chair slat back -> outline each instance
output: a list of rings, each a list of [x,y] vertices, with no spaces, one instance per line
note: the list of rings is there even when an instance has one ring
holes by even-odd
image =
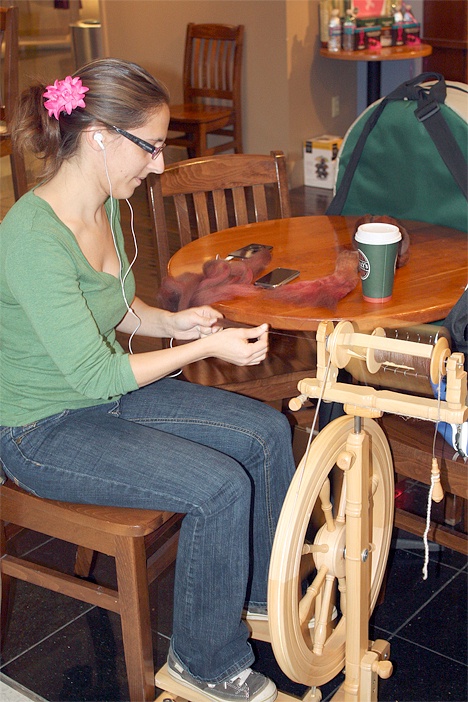
[[[285,155],[277,150],[268,155],[234,154],[219,155],[190,159],[170,165],[162,174],[150,174],[147,179],[148,195],[153,233],[158,254],[161,279],[166,275],[169,259],[174,252],[194,239],[235,226],[272,219],[290,217],[291,213]],[[171,223],[171,217],[176,219],[176,224]]]
[[[243,26],[188,23],[187,30],[184,60],[184,103],[203,102],[210,104],[224,104],[228,101],[233,102],[240,97],[240,88],[243,35]]]
[[[12,7],[5,8],[0,8],[0,44],[2,48],[1,92],[0,109],[0,120],[9,123],[12,115],[12,110],[18,95],[18,19],[19,11],[18,7]]]
[[[17,101],[19,89],[19,58],[18,41],[19,9],[16,5],[6,8],[0,8],[0,25],[1,47],[3,59],[1,63],[0,100],[0,120],[3,124],[0,133],[0,156],[9,156],[10,158],[13,187],[15,200],[19,199],[28,189],[28,183],[24,156],[13,147],[11,136],[9,129],[15,105]]]

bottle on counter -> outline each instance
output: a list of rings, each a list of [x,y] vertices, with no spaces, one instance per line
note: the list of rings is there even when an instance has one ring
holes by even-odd
[[[330,19],[328,27],[329,32],[328,41],[328,50],[334,52],[338,52],[341,48],[341,22],[338,9],[333,9],[331,13]]]
[[[356,23],[354,11],[351,9],[346,12],[346,18],[343,24],[343,28],[342,47],[344,51],[354,51],[354,36],[356,27]]]
[[[393,14],[394,22],[395,24],[399,24],[403,22],[404,18],[403,6],[402,2],[398,2],[400,1],[394,3],[393,10]]]

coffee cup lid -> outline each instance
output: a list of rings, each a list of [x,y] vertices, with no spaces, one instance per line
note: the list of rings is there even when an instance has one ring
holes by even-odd
[[[360,225],[355,235],[355,240],[359,243],[364,243],[370,245],[378,245],[395,243],[400,241],[402,237],[400,230],[396,225],[385,223],[373,222]]]

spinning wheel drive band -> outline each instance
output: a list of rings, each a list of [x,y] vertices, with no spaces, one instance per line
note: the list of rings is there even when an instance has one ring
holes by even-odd
[[[272,647],[280,667],[289,678],[304,685],[316,686],[324,684],[341,672],[345,664],[346,624],[346,584],[345,561],[346,533],[346,502],[344,472],[336,465],[338,457],[345,450],[349,433],[353,431],[354,417],[345,416],[332,421],[315,439],[299,466],[288,491],[280,517],[274,542],[269,575],[268,606]],[[393,466],[389,447],[383,432],[374,420],[363,419],[362,428],[370,437],[371,454],[368,480],[369,494],[369,552],[367,557],[371,559],[370,573],[369,616],[374,609],[385,571],[392,533],[394,498]]]

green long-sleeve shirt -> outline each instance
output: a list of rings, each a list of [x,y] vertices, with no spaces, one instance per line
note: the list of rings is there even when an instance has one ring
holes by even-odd
[[[119,279],[109,274],[97,271],[88,263],[72,233],[55,214],[46,202],[31,191],[18,201],[8,212],[0,226],[0,321],[1,329],[0,352],[0,424],[4,426],[21,426],[68,409],[74,409],[106,403],[138,387],[127,356],[116,340],[115,328],[127,312]],[[118,203],[114,201],[114,232],[124,271],[129,267],[124,250]],[[135,291],[134,277],[130,272],[125,281],[126,299],[132,301]],[[105,206],[110,217],[110,200]]]

